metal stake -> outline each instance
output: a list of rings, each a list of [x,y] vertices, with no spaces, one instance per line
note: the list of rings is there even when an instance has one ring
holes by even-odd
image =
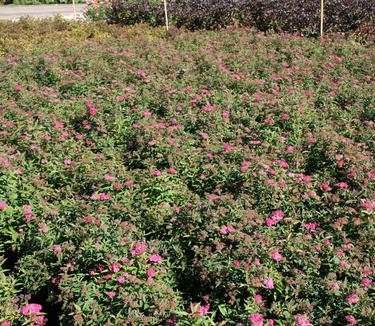
[[[320,17],[321,15],[320,20],[320,36],[323,37],[323,31],[324,15],[324,0],[321,0],[321,13]]]
[[[164,0],[164,4],[165,18],[166,29],[168,32],[169,28],[168,16],[167,7],[167,0]]]

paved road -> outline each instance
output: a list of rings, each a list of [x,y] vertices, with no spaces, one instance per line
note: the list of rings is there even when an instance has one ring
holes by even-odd
[[[35,18],[39,18],[52,17],[56,15],[60,15],[67,19],[74,19],[74,12],[72,4],[59,4],[57,5],[20,5],[14,6],[10,5],[4,6],[0,6],[0,20],[4,19],[11,20],[16,20],[24,16],[29,16]],[[82,14],[87,5],[83,4],[76,4],[77,18],[83,18]]]

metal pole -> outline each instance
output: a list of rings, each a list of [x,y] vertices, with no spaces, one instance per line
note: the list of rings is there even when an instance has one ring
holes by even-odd
[[[324,0],[321,0],[321,10],[320,25],[320,36],[323,37],[323,30],[324,14]]]
[[[75,3],[75,0],[72,0],[73,7],[74,13],[74,19],[76,20],[77,19],[77,15]]]
[[[168,32],[169,28],[168,16],[167,9],[167,2],[168,1],[164,0],[164,4],[165,18],[166,29]]]

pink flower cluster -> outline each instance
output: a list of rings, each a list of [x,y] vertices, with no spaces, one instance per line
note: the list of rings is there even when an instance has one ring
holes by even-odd
[[[225,235],[227,234],[235,231],[235,228],[231,225],[227,226],[225,226],[220,229],[219,232],[221,235]]]
[[[6,202],[4,201],[0,201],[0,211],[1,211],[5,210],[8,206]]]
[[[41,325],[44,324],[45,320],[45,317],[41,314],[42,306],[39,304],[30,304],[21,308],[21,313],[25,316],[26,316],[30,317],[32,322],[33,322],[37,325]]]
[[[26,219],[26,221],[27,223],[34,219],[36,219],[36,218],[32,213],[32,209],[30,205],[24,205],[24,211]]]
[[[309,319],[305,316],[301,315],[297,315],[295,319],[296,322],[298,326],[309,326],[311,325]]]
[[[198,304],[200,303],[194,303],[192,304],[193,308],[194,308],[198,306],[198,310],[194,313],[197,315],[202,316],[208,312],[210,307],[209,304],[203,305]]]
[[[284,218],[284,212],[279,210],[276,210],[271,217],[266,219],[266,225],[270,227],[276,224]]]
[[[154,255],[156,254],[152,255],[149,257],[149,261],[153,263],[160,263],[162,259],[162,257],[158,255]]]
[[[147,251],[147,245],[144,243],[138,243],[134,244],[130,252],[133,256],[138,256]]]
[[[253,314],[248,317],[250,318],[248,318],[251,323],[252,326],[263,326],[264,320],[264,318],[258,313],[254,314]]]

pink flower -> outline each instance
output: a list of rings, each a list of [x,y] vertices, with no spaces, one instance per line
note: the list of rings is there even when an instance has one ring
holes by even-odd
[[[289,153],[293,153],[294,151],[294,147],[292,146],[286,146],[285,149],[286,152]]]
[[[153,170],[152,173],[152,174],[156,176],[160,176],[161,175],[161,171],[157,170]]]
[[[266,219],[266,225],[270,227],[271,226],[275,225],[276,223],[284,218],[284,212],[279,210],[275,211],[274,211],[273,215],[269,218]]]
[[[226,143],[223,147],[225,151],[229,151],[233,150],[233,146],[231,144]]]
[[[42,315],[37,315],[33,317],[33,321],[34,321],[36,325],[41,325],[45,324],[45,317]]]
[[[69,136],[69,132],[64,131],[64,132],[61,133],[61,137],[64,138]]]
[[[264,281],[264,286],[265,284],[266,288],[270,289],[274,289],[274,285],[273,280],[272,278],[266,278]]]
[[[317,141],[317,139],[312,137],[311,137],[306,140],[310,143],[316,143]]]
[[[59,245],[53,245],[53,249],[55,253],[60,253],[62,250],[61,246]]]
[[[288,114],[284,114],[281,116],[282,120],[286,120],[285,121],[289,119],[289,115]]]
[[[2,322],[1,321],[0,326],[11,326],[11,321],[7,320]]]
[[[202,316],[209,311],[209,305],[201,305],[198,303],[192,303],[193,308],[194,307],[198,306],[198,311],[196,313],[197,315]]]
[[[258,313],[252,315],[248,318],[251,323],[252,326],[263,326],[264,320],[264,318]]]
[[[201,317],[202,316],[209,311],[209,305],[201,305],[199,308],[198,313]]]
[[[110,194],[104,193],[100,193],[99,195],[99,199],[103,201],[111,199],[110,198]]]
[[[96,114],[97,110],[95,106],[94,106],[92,102],[88,101],[90,102],[87,102],[86,106],[89,110],[89,112],[90,116],[94,116]]]
[[[121,284],[125,283],[125,277],[123,276],[121,276],[117,278],[117,281]]]
[[[146,251],[147,251],[147,245],[144,243],[135,243],[130,251],[133,256],[137,256],[140,255]]]
[[[320,184],[320,186],[321,190],[325,191],[329,191],[331,190],[330,186],[326,183],[324,183]]]
[[[157,255],[152,255],[149,257],[149,261],[153,263],[157,263],[161,262],[162,258],[161,256]]]
[[[112,291],[109,291],[107,294],[109,298],[113,299],[115,297],[116,293]]]
[[[228,233],[235,231],[235,228],[231,225],[227,226],[225,226],[220,229],[219,232],[222,235],[226,235]]]
[[[270,227],[274,225],[278,223],[277,222],[275,219],[271,218],[267,218],[266,220],[266,224],[269,228]]]
[[[282,256],[278,251],[274,251],[272,255],[272,258],[277,262],[281,261],[282,257]]]
[[[257,294],[255,295],[254,296],[254,300],[259,303],[260,301],[261,303],[263,299],[261,295]]]
[[[359,297],[355,294],[353,294],[347,297],[347,299],[348,303],[351,304],[355,304],[359,302]]]
[[[173,207],[172,210],[177,213],[180,213],[182,211],[182,207]]]
[[[220,235],[221,233],[221,235],[225,235],[229,232],[227,232],[227,227],[225,226],[223,227],[219,230]]]
[[[345,320],[350,324],[353,325],[357,324],[357,321],[353,315],[347,315],[349,316],[345,316]]]
[[[295,319],[298,326],[310,326],[310,322],[306,316],[298,315],[297,315]]]
[[[335,292],[339,291],[340,289],[340,285],[338,283],[334,283],[330,285],[330,288]]]
[[[370,287],[372,285],[372,281],[368,278],[363,278],[361,281],[361,285],[365,287]]]
[[[22,310],[21,310],[23,315],[28,316],[30,315],[39,313],[41,311],[42,307],[40,304],[30,304],[22,308]]]
[[[236,229],[231,225],[230,224],[227,228],[228,233],[229,232],[232,232]]]
[[[97,112],[97,110],[93,105],[91,108],[90,106],[89,112],[90,116],[94,116]]]
[[[64,162],[65,165],[69,165],[73,162],[69,159],[65,159]]]
[[[24,209],[26,220],[27,223],[34,219],[35,219],[35,217],[32,213],[32,210],[30,205],[24,205]]]
[[[261,264],[260,260],[257,258],[256,257],[253,261],[253,264],[257,266]]]
[[[64,127],[64,124],[60,121],[56,121],[55,125],[54,126],[55,129],[60,129]]]
[[[42,222],[39,226],[39,232],[43,233],[47,233],[48,232],[48,228],[47,224],[43,223]]]
[[[147,276],[150,278],[154,277],[156,274],[155,270],[153,268],[149,268],[147,271]]]
[[[8,206],[6,202],[4,201],[0,201],[0,211],[1,211],[5,210]]]
[[[16,85],[14,88],[15,91],[20,91],[24,88],[20,85]]]
[[[171,168],[167,170],[167,173],[170,174],[176,174],[177,172],[177,170],[173,168]]]
[[[234,260],[232,264],[237,267],[240,267],[241,263],[240,261],[236,260],[235,261]]]
[[[348,188],[348,184],[345,182],[340,182],[336,184],[335,185],[335,186],[341,189],[346,189]]]
[[[278,221],[283,219],[284,216],[284,212],[282,211],[279,210],[275,211],[272,217]]]
[[[347,244],[346,242],[343,246],[344,249],[349,249],[353,247],[353,244],[349,242]]]
[[[200,133],[201,137],[205,140],[208,140],[209,139],[209,135],[207,133],[203,132]]]
[[[316,228],[317,224],[315,223],[306,223],[304,224],[305,228],[307,228],[309,230],[316,230]]]
[[[241,167],[240,171],[243,173],[245,173],[251,165],[251,163],[246,161],[242,161],[241,163]]]
[[[117,273],[122,267],[122,266],[119,262],[115,262],[115,263],[109,266],[109,270],[113,272],[113,273]]]
[[[225,119],[229,119],[229,112],[225,111],[223,113],[223,118]]]
[[[345,261],[340,261],[339,265],[341,265],[339,266],[345,268],[349,267],[349,263]]]
[[[112,182],[116,180],[116,178],[110,175],[105,175],[104,178],[106,181]]]
[[[88,216],[85,218],[86,222],[89,222],[90,223],[94,221],[94,217],[92,216]]]
[[[268,321],[268,325],[271,326],[275,326],[276,324],[276,323],[273,319],[269,319]]]
[[[305,233],[305,237],[310,240],[313,238],[313,235],[309,233],[307,233],[306,235]]]
[[[375,200],[373,201],[367,201],[364,199],[360,199],[361,206],[366,210],[369,212],[372,212],[375,208]]]
[[[143,113],[143,116],[146,117],[150,117],[152,114],[153,113],[147,111]]]

